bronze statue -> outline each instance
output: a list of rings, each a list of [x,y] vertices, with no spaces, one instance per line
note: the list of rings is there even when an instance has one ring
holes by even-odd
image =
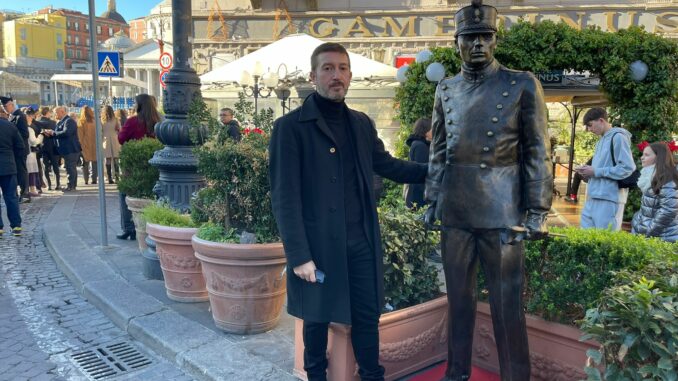
[[[426,200],[431,204],[424,217],[429,225],[441,219],[443,268],[445,272],[449,305],[449,323],[448,366],[443,380],[468,380],[471,375],[472,346],[476,303],[476,276],[479,261],[486,276],[502,381],[526,381],[530,379],[530,361],[522,298],[524,278],[524,248],[520,239],[538,239],[547,236],[545,220],[552,201],[552,169],[549,154],[546,111],[541,85],[532,73],[507,69],[495,60],[497,9],[474,0],[471,5],[460,9],[455,15],[456,26],[455,43],[463,62],[461,72],[454,77],[441,80],[436,89],[432,122],[433,136],[426,187]]]

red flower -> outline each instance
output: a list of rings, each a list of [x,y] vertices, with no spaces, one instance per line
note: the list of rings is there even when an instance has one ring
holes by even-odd
[[[638,148],[642,153],[646,147],[649,146],[649,142],[645,141],[643,141],[637,145]]]
[[[678,151],[678,142],[674,141],[669,141],[671,142],[667,142],[667,144],[671,152],[675,152]]]

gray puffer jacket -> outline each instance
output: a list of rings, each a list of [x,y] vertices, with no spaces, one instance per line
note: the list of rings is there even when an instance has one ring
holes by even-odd
[[[644,192],[642,197],[640,210],[635,213],[632,222],[632,232],[651,237],[658,237],[665,241],[674,242],[678,242],[678,190],[676,185],[673,181],[664,185],[657,196],[651,188]]]

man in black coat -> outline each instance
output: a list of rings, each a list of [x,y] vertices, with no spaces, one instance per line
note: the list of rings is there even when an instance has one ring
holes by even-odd
[[[55,190],[60,190],[60,157],[57,151],[54,137],[49,134],[52,132],[46,132],[44,135],[43,145],[41,150],[44,167],[44,174],[48,185],[48,189],[53,190],[50,175],[50,167],[55,175]],[[33,121],[40,128],[41,132],[46,131],[54,131],[56,128],[56,122],[51,118],[52,112],[49,107],[44,106],[40,108],[40,118]]]
[[[236,141],[240,141],[242,136],[239,123],[234,118],[234,113],[232,109],[228,108],[221,108],[219,115],[223,128],[225,128],[227,136]]]
[[[68,187],[63,190],[67,192],[76,190],[77,182],[77,163],[81,152],[81,148],[77,132],[77,125],[76,121],[70,118],[65,107],[59,106],[54,109],[58,120],[55,130],[49,134],[55,137],[55,144],[57,148],[57,152],[64,157],[65,165],[68,178]]]
[[[338,43],[325,43],[316,48],[311,57],[311,79],[316,86],[316,92],[308,96],[301,107],[276,120],[270,144],[270,174],[273,208],[288,261],[288,312],[304,321],[304,367],[310,380],[326,380],[328,322],[351,324],[352,344],[362,380],[383,380],[384,369],[379,364],[378,320],[383,306],[383,279],[381,243],[372,184],[374,173],[399,182],[420,183],[424,181],[427,165],[394,159],[385,149],[372,122],[365,114],[348,108],[343,102],[352,77],[348,52]]]
[[[28,174],[26,164],[26,159],[30,152],[29,136],[27,119],[21,110],[16,107],[12,98],[0,96],[0,103],[9,116],[8,120],[16,126],[24,143],[24,156],[23,160],[17,160],[16,164],[17,172],[17,179],[20,190],[20,202],[30,202],[30,196],[28,190]]]
[[[17,193],[17,172],[16,161],[25,160],[24,151],[24,144],[16,126],[6,120],[0,119],[0,186],[7,210],[7,219],[9,220],[12,233],[16,236],[21,235],[21,219],[19,205],[19,199]],[[0,240],[4,234],[4,228],[2,219],[0,215]]]

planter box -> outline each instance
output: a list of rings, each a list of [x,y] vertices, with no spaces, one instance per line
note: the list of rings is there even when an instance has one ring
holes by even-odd
[[[197,232],[197,228],[181,228],[164,226],[156,224],[147,223],[146,227],[148,235],[156,244],[156,252],[160,262],[167,294],[170,299],[181,302],[200,302],[208,300],[208,295],[200,261],[195,256],[191,240],[193,235]]]
[[[581,331],[575,327],[546,321],[540,318],[527,314],[526,319],[531,361],[531,381],[575,381],[588,378],[583,370],[587,360],[586,351],[591,348],[597,349],[599,344],[592,342],[580,342],[579,338],[583,335]],[[489,303],[478,303],[474,335],[473,361],[476,366],[499,374],[499,365],[493,333],[493,329]]]
[[[128,209],[132,212],[133,220],[135,227],[136,233],[136,237],[138,244],[140,252],[143,253],[147,249],[147,245],[145,239],[147,235],[146,230],[146,223],[143,218],[142,211],[146,206],[154,202],[154,200],[127,196],[125,199]]]
[[[229,333],[242,334],[253,334],[267,331],[275,327],[279,320],[286,297],[286,278],[283,271],[287,265],[282,243],[262,244],[235,244],[211,242],[193,236],[192,243],[197,258],[201,261],[204,276],[206,281],[212,315],[217,327]]]
[[[393,380],[399,378],[447,358],[447,299],[445,295],[434,300],[401,310],[383,314],[380,319],[379,327],[380,337],[380,362],[386,369],[385,380]],[[351,344],[350,327],[339,324],[331,324],[328,340],[328,379],[334,381],[358,381],[357,368]],[[296,377],[306,380],[306,375],[303,369],[303,339],[302,334],[303,322],[297,318],[295,325],[295,364],[293,372]]]

